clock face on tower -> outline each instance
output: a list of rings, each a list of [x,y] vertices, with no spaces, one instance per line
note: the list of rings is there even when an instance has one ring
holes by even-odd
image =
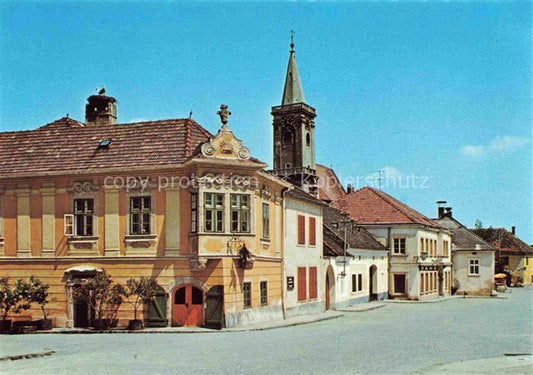
[[[292,116],[285,116],[281,119],[281,123],[284,128],[292,128],[294,121],[294,117]]]

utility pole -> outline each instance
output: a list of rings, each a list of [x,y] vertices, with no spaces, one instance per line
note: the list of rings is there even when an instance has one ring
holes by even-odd
[[[350,217],[349,219],[348,213],[342,213],[343,217],[345,218],[339,222],[344,226],[344,236],[343,257],[343,270],[341,274],[343,278],[346,276],[346,266],[347,246],[348,248],[347,241],[347,227],[351,222]]]

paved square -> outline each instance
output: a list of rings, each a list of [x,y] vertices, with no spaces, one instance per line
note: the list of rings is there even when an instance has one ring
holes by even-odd
[[[56,350],[55,354],[49,357],[0,362],[2,374],[26,373],[55,374],[89,373],[94,374],[154,373],[213,374],[223,373],[250,374],[367,373],[405,373],[424,372],[440,364],[496,357],[500,357],[507,353],[532,353],[533,288],[516,288],[503,295],[506,299],[455,299],[439,303],[417,304],[390,304],[383,308],[361,313],[347,313],[345,317],[307,325],[256,332],[225,332],[190,334],[69,334],[1,336],[2,355]]]

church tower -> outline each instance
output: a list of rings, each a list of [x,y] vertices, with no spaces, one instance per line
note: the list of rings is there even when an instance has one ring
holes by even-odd
[[[305,103],[304,96],[296,62],[293,39],[291,35],[291,47],[285,83],[281,105],[272,107],[271,112],[273,117],[274,137],[274,173],[315,196],[318,195],[314,145],[314,133],[316,112],[314,108]]]

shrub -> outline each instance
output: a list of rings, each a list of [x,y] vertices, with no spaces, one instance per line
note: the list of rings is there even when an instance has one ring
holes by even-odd
[[[142,277],[139,279],[130,278],[127,282],[125,288],[123,289],[123,293],[127,300],[125,301],[132,305],[134,312],[134,320],[137,320],[137,315],[138,311],[142,304],[150,301],[154,298],[156,289],[158,288],[158,285],[154,279],[146,277]]]
[[[13,287],[9,285],[9,277],[0,278],[0,313],[2,318],[5,322],[10,311],[17,313],[23,310],[26,310],[30,308],[30,303],[29,299],[31,292],[31,285],[21,279],[18,279]]]
[[[49,295],[48,290],[50,286],[41,282],[40,280],[35,278],[31,275],[29,284],[31,289],[29,299],[31,303],[37,303],[40,307],[42,311],[44,320],[48,319],[45,307],[49,303],[48,299]]]

